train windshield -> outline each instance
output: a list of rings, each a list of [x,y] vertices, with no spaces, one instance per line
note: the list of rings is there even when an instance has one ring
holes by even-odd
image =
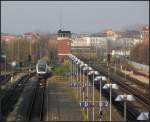
[[[38,68],[39,71],[45,71],[46,69],[46,65],[39,65]]]

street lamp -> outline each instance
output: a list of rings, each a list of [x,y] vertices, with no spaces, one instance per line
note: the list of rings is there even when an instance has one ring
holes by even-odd
[[[110,84],[105,84],[103,87],[103,89],[109,89],[111,87],[113,89],[118,89],[118,85],[116,84],[112,84],[108,83]]]
[[[87,80],[86,85],[87,89],[86,94],[86,101],[88,104],[88,89],[89,85],[88,76],[88,72],[87,75]],[[83,68],[83,71],[91,71],[93,69],[87,65]],[[89,120],[89,111],[87,106],[87,120]]]
[[[137,120],[142,120],[140,121],[145,120],[149,120],[149,112],[142,112],[137,118]]]
[[[124,121],[126,121],[126,101],[135,101],[135,97],[134,99],[133,95],[130,95],[124,94],[122,95],[118,95],[115,100],[116,101],[124,101]]]
[[[82,75],[81,70],[84,65],[84,63],[82,62],[80,62],[80,84],[82,87]],[[81,86],[80,88],[80,102],[82,98],[81,97],[82,97],[81,92]]]
[[[71,66],[71,87],[73,84],[73,61],[71,56],[68,58],[70,58]]]
[[[77,85],[77,99],[78,97],[78,93],[79,81],[78,83],[79,79],[78,80],[79,76],[78,73],[79,75],[78,71],[79,73],[78,69],[79,70],[78,68],[78,64],[80,64],[80,59],[77,59],[76,62],[76,75],[77,83],[76,81]]]
[[[99,73],[100,72],[96,71],[93,70],[89,72],[88,75],[92,75],[93,73],[93,101],[92,99],[93,103],[93,122],[94,120],[94,112],[95,114],[94,110],[95,112],[94,105],[94,75],[99,75]]]
[[[93,80],[96,81],[100,81],[100,87],[99,85],[100,89],[100,97],[99,95],[100,99],[100,103],[101,103],[101,97],[102,91],[101,90],[102,84],[101,86],[102,81],[106,81],[107,80],[105,76],[98,76]],[[101,105],[100,105],[100,109],[99,113],[101,113],[102,112]],[[100,120],[101,122],[101,117]]]
[[[118,88],[117,84],[112,84],[111,82],[109,83],[104,85],[103,88],[104,89],[110,89],[110,96],[109,94],[110,98],[110,122],[112,119],[112,115],[111,110],[112,112],[111,108],[112,109],[111,105],[112,103],[112,97],[111,99],[112,95],[111,97],[112,93],[112,89],[118,89]]]
[[[75,87],[77,87],[77,96],[76,96],[78,99],[78,88],[81,82],[81,71],[80,72],[80,83],[76,82],[79,80],[78,77],[79,76],[78,73],[79,75],[78,70],[78,65],[80,64],[82,67],[84,63],[79,59],[75,56],[73,55],[71,55],[71,58],[73,62],[73,67],[74,71],[73,69],[73,74],[77,76],[76,77]],[[81,89],[80,91],[80,99],[81,97]],[[79,69],[81,70],[81,68]]]
[[[82,71],[83,69],[83,86],[82,84],[83,88],[83,102],[84,100],[84,96],[85,98],[84,93],[85,88],[84,77],[84,72],[87,67],[87,64],[84,64],[83,67]]]

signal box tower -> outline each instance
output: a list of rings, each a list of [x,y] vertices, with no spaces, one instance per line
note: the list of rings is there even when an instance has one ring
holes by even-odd
[[[60,63],[64,62],[64,60],[68,54],[69,55],[71,52],[71,32],[69,31],[64,31],[60,30],[59,29],[57,38],[58,44],[58,54],[59,62],[62,62]]]

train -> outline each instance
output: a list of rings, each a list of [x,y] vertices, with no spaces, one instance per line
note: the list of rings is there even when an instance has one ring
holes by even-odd
[[[51,68],[50,68],[45,60],[40,59],[40,61],[39,59],[36,65],[36,73],[39,78],[44,78],[48,77],[51,73]]]

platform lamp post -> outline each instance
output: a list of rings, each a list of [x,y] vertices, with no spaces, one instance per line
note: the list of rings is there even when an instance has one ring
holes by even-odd
[[[80,64],[80,60],[79,58],[76,62],[76,73],[77,85],[77,99],[79,95],[78,89],[79,85],[79,72],[78,65]]]
[[[118,89],[118,85],[116,84],[112,84],[111,82],[109,83],[104,85],[103,88],[104,89],[109,89],[110,91],[110,96],[109,94],[110,97],[110,101],[109,99],[110,105],[110,121],[112,121],[112,105],[111,107],[112,101],[112,89]]]
[[[75,63],[74,60],[76,59],[73,59],[73,84],[75,84]],[[73,90],[76,91],[76,90],[77,89]]]
[[[81,95],[82,91],[82,67],[84,66],[84,62],[81,62],[80,65],[80,101],[82,101],[82,93]]]
[[[101,99],[102,89],[101,90],[102,85],[102,81],[106,81],[107,80],[105,76],[98,76],[93,80],[96,81],[100,81],[100,85],[99,83],[100,87],[99,85],[100,89],[100,94],[99,98],[100,100],[99,100],[101,104]],[[100,103],[99,113],[103,112],[102,111],[101,105]],[[101,122],[101,117],[100,120]]]
[[[77,74],[75,73],[77,73],[76,68],[76,63],[77,59],[75,57],[74,64],[74,75],[75,81],[74,79],[75,83],[76,95],[76,99],[78,94],[76,84],[77,86],[77,79],[76,78]]]
[[[126,121],[126,102],[129,101],[135,101],[135,97],[134,99],[133,95],[130,95],[124,94],[122,95],[118,95],[115,100],[116,101],[123,101],[124,103],[124,121]]]
[[[86,101],[88,104],[88,91],[89,83],[88,78],[88,74],[87,72],[87,76],[86,87],[87,87],[86,94]],[[84,67],[83,70],[89,72],[87,71],[91,71],[93,69],[87,65],[87,66]],[[87,106],[87,120],[89,120],[89,111]]]
[[[77,87],[76,91],[77,90],[76,98],[77,97],[78,99],[78,82],[77,84],[78,80],[78,75],[77,77],[78,73],[78,71],[77,67],[78,69],[77,64],[80,60],[75,56],[73,56],[74,68],[74,73],[76,82],[75,83],[75,87]]]
[[[72,57],[73,59],[72,55],[73,54],[69,55],[70,67],[71,71],[70,69],[71,79],[70,83],[72,86],[73,82],[73,61]]]
[[[93,89],[93,93],[92,91],[93,95],[92,93],[93,99],[92,97],[93,101],[92,99],[93,103],[93,109],[92,114],[93,112],[92,116],[93,114],[92,118],[93,116],[92,120],[95,121],[94,119],[95,117],[94,118],[95,110],[94,105],[95,107],[94,100],[95,102],[94,97],[95,99],[94,94],[94,77],[95,75],[99,75],[98,71],[95,71],[93,70],[89,72],[88,75],[92,75],[93,77],[92,82],[93,80],[93,85],[92,83]]]
[[[140,113],[140,114],[137,118],[137,120],[144,121],[148,121],[149,119],[149,115],[150,117],[149,112],[144,112]]]
[[[85,100],[88,104],[88,77],[87,75],[87,80],[85,81],[86,83],[86,89],[87,87]],[[86,72],[88,69],[88,65],[86,63],[85,65],[82,70],[83,70],[83,75],[85,70]],[[88,119],[88,106],[87,108],[87,121]]]
[[[71,58],[71,86],[73,83],[73,60]]]
[[[85,81],[84,77],[84,73],[85,69],[84,71],[83,69],[87,67],[87,64],[84,64],[83,67],[82,71],[83,71],[83,93],[82,91],[83,95],[83,100],[84,102],[85,94],[85,90],[84,92],[85,88],[85,83],[84,79]]]
[[[74,85],[74,58],[72,58],[72,85]]]

